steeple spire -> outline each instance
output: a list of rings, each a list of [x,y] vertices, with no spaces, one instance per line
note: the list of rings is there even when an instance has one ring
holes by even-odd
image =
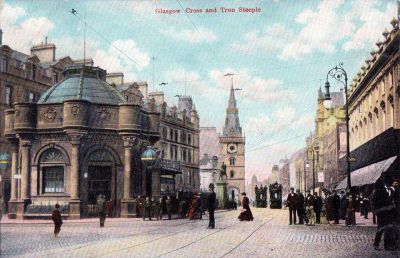
[[[223,135],[226,136],[234,136],[241,137],[242,135],[242,129],[239,122],[238,110],[235,95],[235,90],[233,87],[233,78],[231,81],[230,98],[229,96],[228,106],[226,110],[226,117],[225,124],[223,130]]]

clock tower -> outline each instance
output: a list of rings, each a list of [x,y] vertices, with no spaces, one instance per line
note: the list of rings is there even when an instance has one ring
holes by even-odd
[[[220,149],[221,165],[223,161],[226,165],[227,183],[227,189],[228,199],[232,201],[232,197],[235,201],[240,201],[240,193],[245,191],[245,138],[242,134],[242,129],[239,122],[239,112],[235,97],[235,90],[232,85],[230,91],[230,95],[227,109],[226,110],[226,117],[222,135],[220,135]]]

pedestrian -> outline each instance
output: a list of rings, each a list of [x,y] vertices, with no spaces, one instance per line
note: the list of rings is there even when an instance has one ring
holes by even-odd
[[[316,218],[316,223],[319,224],[320,224],[320,217],[323,204],[322,198],[319,196],[318,196],[317,192],[314,192],[314,206],[313,206]]]
[[[152,204],[151,200],[149,196],[147,196],[144,202],[143,206],[144,210],[143,215],[143,221],[148,217],[150,221],[152,220],[152,216],[151,212],[152,208]]]
[[[352,225],[356,225],[356,219],[355,215],[356,211],[355,207],[355,200],[354,200],[352,195],[349,195],[349,199],[347,203],[347,212],[346,221],[345,223],[347,226]]]
[[[287,205],[289,208],[289,226],[290,224],[291,226],[293,221],[295,225],[296,223],[296,208],[298,200],[298,198],[297,194],[294,193],[294,187],[290,188],[290,193],[288,194],[287,201]]]
[[[141,211],[143,203],[143,201],[140,195],[138,195],[135,200],[136,204],[135,208],[136,212],[136,217],[139,218],[142,216]]]
[[[336,190],[333,190],[332,201],[332,206],[333,214],[334,224],[339,224],[339,218],[340,202],[340,198],[337,194]]]
[[[340,194],[340,204],[339,215],[339,219],[345,220],[346,216],[347,204],[348,201],[344,191],[341,191]]]
[[[314,204],[314,197],[311,195],[310,190],[307,190],[306,193],[307,193],[306,200],[306,206],[307,220],[307,225],[315,225],[315,221]]]
[[[368,197],[362,193],[360,196],[360,213],[362,217],[363,215],[365,219],[368,219],[369,205],[370,207],[370,201]]]
[[[52,219],[54,223],[54,238],[57,238],[59,233],[60,233],[61,227],[61,226],[63,223],[60,210],[59,211],[60,206],[57,202],[55,205],[55,208],[52,213]]]
[[[106,203],[107,216],[110,218],[112,217],[113,208],[113,204],[111,200],[108,200]]]
[[[98,197],[97,202],[98,209],[98,213],[100,221],[100,227],[104,227],[105,220],[106,216],[106,200],[104,195],[102,194],[101,193]]]
[[[196,212],[200,219],[202,219],[203,212],[202,209],[202,201],[201,197],[199,193],[197,193],[196,211]]]
[[[249,205],[249,201],[248,197],[247,197],[245,192],[241,193],[241,194],[243,197],[242,204],[243,210],[240,214],[238,218],[241,221],[251,221],[253,220],[253,216]]]
[[[325,205],[327,214],[327,219],[328,223],[333,220],[334,220],[333,211],[332,197],[332,193],[329,191],[327,191],[327,196],[325,201]],[[345,207],[343,207],[344,211],[346,210]]]
[[[303,225],[304,223],[305,209],[304,205],[305,201],[304,195],[301,193],[299,189],[297,189],[296,192],[298,196],[296,207],[297,211],[297,213],[299,220],[299,224]]]
[[[166,203],[166,209],[168,217],[168,220],[171,220],[171,209],[172,205],[170,196],[167,196]]]
[[[162,220],[164,212],[165,210],[166,212],[166,208],[165,203],[166,199],[165,197],[161,197],[159,198],[160,206],[159,215],[159,219]]]
[[[209,193],[207,202],[209,215],[209,224],[208,228],[210,229],[214,229],[215,227],[215,219],[214,215],[215,209],[216,195],[214,191],[214,184],[212,183],[209,184],[210,193]]]
[[[157,198],[155,201],[154,197],[151,198],[152,206],[152,216],[153,214],[156,218],[156,220],[159,220],[160,215],[159,217],[161,206],[161,204],[159,200]]]
[[[372,203],[374,208],[374,212],[377,217],[377,231],[375,236],[374,245],[374,250],[380,250],[379,247],[382,235],[385,234],[385,249],[395,249],[390,247],[390,237],[388,233],[390,233],[390,228],[392,227],[394,212],[395,214],[395,207],[393,197],[394,193],[391,187],[389,187],[390,183],[387,177],[384,181],[382,178],[376,182],[375,187],[375,192],[373,196]]]

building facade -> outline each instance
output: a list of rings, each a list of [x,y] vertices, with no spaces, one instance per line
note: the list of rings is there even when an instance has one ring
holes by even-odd
[[[361,69],[351,83],[349,95],[350,129],[350,156],[353,160],[351,164],[352,186],[359,186],[371,184],[383,174],[394,177],[399,177],[400,173],[399,155],[400,151],[400,88],[399,84],[400,76],[400,53],[399,48],[400,44],[399,21],[394,18],[391,22],[392,28],[390,31],[386,30],[382,33],[385,40],[376,42],[377,49],[370,52],[371,56],[367,59]],[[341,172],[346,176],[347,166],[345,158],[340,159]],[[347,185],[344,179],[337,187],[346,188]]]
[[[154,145],[159,139],[159,125],[160,115],[154,102],[144,103],[140,97],[134,103],[127,103],[122,95],[105,81],[105,71],[99,68],[76,65],[66,69],[63,75],[65,79],[54,85],[42,95],[37,103],[14,103],[14,108],[5,110],[5,135],[12,146],[12,166],[11,199],[9,203],[9,217],[14,218],[25,218],[38,216],[38,213],[44,213],[56,203],[61,204],[67,217],[74,218],[93,215],[97,196],[102,193],[113,204],[115,215],[126,217],[133,213],[133,196],[142,195],[160,196],[159,170],[144,169],[140,161],[140,156],[147,146]]]
[[[226,165],[227,181],[228,200],[240,200],[240,193],[245,191],[245,138],[242,133],[242,129],[239,120],[239,112],[236,101],[233,84],[230,91],[230,95],[226,112],[226,117],[225,124],[223,128],[223,132],[219,139],[220,147],[220,164],[224,163]]]
[[[63,79],[63,70],[66,66],[79,62],[68,57],[56,59],[56,47],[53,43],[48,43],[46,38],[46,42],[32,47],[30,54],[25,54],[15,50],[6,45],[0,45],[0,126],[1,130],[0,139],[0,174],[2,178],[0,185],[0,197],[4,198],[6,212],[8,209],[8,202],[11,196],[11,157],[12,147],[4,136],[5,120],[5,110],[13,107],[13,103],[21,102],[30,103],[36,103],[44,92],[52,85]],[[0,34],[0,43],[1,41],[1,32]]]

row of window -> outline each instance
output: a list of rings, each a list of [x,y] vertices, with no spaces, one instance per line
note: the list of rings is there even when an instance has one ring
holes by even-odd
[[[13,90],[12,86],[6,86],[5,89],[5,103],[7,106],[11,106],[13,102]],[[34,92],[28,90],[27,92],[26,90],[25,101],[32,103],[36,103],[39,100],[40,96],[40,95]]]
[[[181,148],[181,159],[179,159],[185,163],[192,163],[192,153],[190,149],[185,148]],[[178,146],[174,145],[171,145],[169,152],[171,161],[172,160],[179,160],[178,155]],[[164,145],[163,148],[165,151],[166,147]],[[164,151],[163,152],[163,159],[164,157]]]
[[[162,127],[162,135],[163,139],[168,139],[172,141],[178,142],[178,139],[179,131],[181,132],[180,133],[179,142],[191,145],[192,143],[192,135],[184,131],[180,131],[181,130],[170,128],[169,131],[169,138],[168,135],[168,128],[166,127]]]

